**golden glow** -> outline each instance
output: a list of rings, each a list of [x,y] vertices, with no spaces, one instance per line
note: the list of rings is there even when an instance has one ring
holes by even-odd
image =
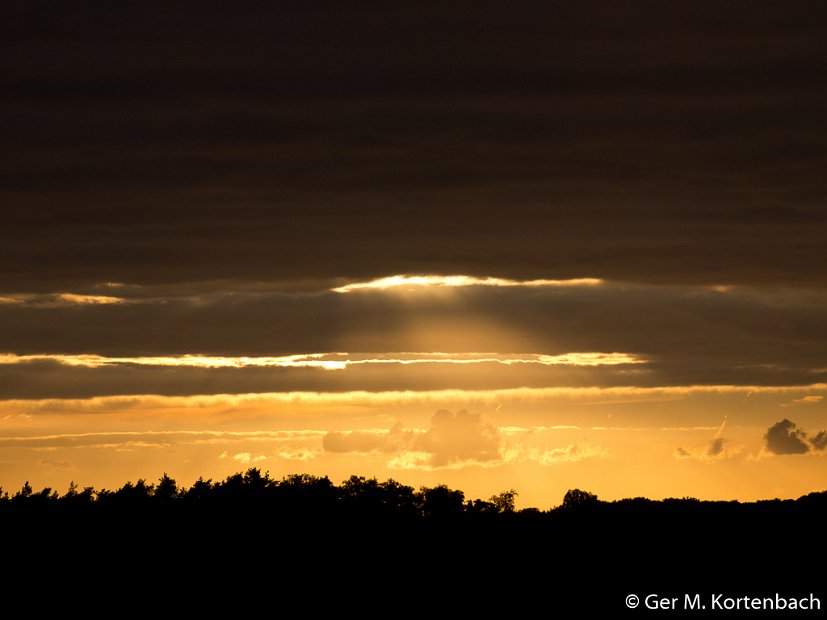
[[[697,496],[714,499],[792,497],[823,487],[827,453],[815,451],[787,458],[763,450],[765,429],[787,415],[813,435],[824,428],[815,396],[827,395],[827,383],[804,386],[762,386],[570,387],[475,390],[308,392],[164,397],[155,395],[112,396],[82,399],[0,400],[0,479],[4,490],[13,491],[27,481],[36,488],[47,486],[63,491],[71,482],[112,489],[138,477],[155,481],[164,471],[186,486],[202,476],[217,480],[252,466],[277,477],[296,473],[329,476],[335,483],[355,474],[394,479],[413,486],[443,484],[465,491],[467,498],[484,498],[508,488],[517,488],[521,506],[547,507],[558,504],[566,491],[575,485],[608,500],[639,495],[652,497]],[[453,417],[450,429],[437,424],[436,412],[468,410],[473,415]],[[780,406],[793,400],[804,401],[795,412]],[[337,438],[334,448],[326,440],[329,434]]]
[[[231,357],[195,355],[167,356],[111,357],[91,354],[71,355],[52,354],[30,355],[0,354],[0,364],[16,364],[40,361],[51,361],[67,366],[93,368],[122,364],[148,366],[212,368],[278,367],[291,368],[313,367],[328,370],[342,370],[355,365],[388,364],[468,364],[493,363],[506,365],[531,364],[550,366],[595,366],[633,364],[643,364],[647,361],[631,354],[594,352],[568,353],[559,355],[527,354],[512,355],[492,353],[443,353],[439,352],[423,353],[352,354],[340,353],[318,353],[271,357],[267,356],[252,356]]]
[[[79,305],[103,305],[126,304],[127,300],[119,297],[98,295],[91,295],[68,293],[48,294],[18,294],[0,297],[0,304],[23,304],[36,307],[45,308],[61,307]]]
[[[646,361],[635,355],[620,353],[569,353],[555,356],[539,355],[536,363],[547,365],[597,366],[604,365],[639,364],[646,363]],[[518,363],[518,360],[513,363]]]
[[[125,300],[121,298],[109,296],[91,295],[83,295],[68,293],[62,293],[57,295],[58,300],[73,304],[118,304],[125,303]]]
[[[395,275],[364,282],[356,282],[338,287],[331,290],[340,293],[348,293],[359,290],[372,289],[384,290],[398,288],[411,289],[425,287],[464,287],[475,286],[498,287],[558,287],[593,286],[602,284],[603,280],[592,278],[585,278],[562,280],[537,279],[533,280],[515,280],[491,277],[480,278],[472,276],[458,275],[443,276],[439,275]]]

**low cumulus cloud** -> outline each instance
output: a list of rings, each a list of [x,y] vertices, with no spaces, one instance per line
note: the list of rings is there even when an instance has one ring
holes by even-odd
[[[397,453],[396,457],[389,462],[389,466],[400,468],[431,468],[452,467],[469,463],[482,463],[498,461],[501,457],[501,436],[497,428],[484,420],[480,414],[461,410],[454,412],[442,408],[432,416],[429,428],[423,432],[404,428],[399,423],[387,431],[328,432],[323,439],[323,448],[328,452]]]
[[[398,422],[389,430],[372,430],[329,432],[323,437],[323,447],[325,451],[336,453],[356,452],[363,453],[370,453],[374,452],[391,453],[410,448],[414,444],[417,431],[406,429]]]
[[[707,455],[711,457],[717,456],[723,453],[723,447],[726,440],[721,437],[719,437],[712,440],[707,450]]]
[[[810,442],[814,449],[819,451],[824,450],[827,445],[827,431],[821,430],[814,436],[810,438]]]
[[[343,432],[329,432],[323,438],[323,447],[326,451],[336,453],[343,453],[352,452],[367,453],[385,451],[386,442],[389,432],[383,431],[379,432],[367,431],[345,431]]]
[[[827,431],[823,430],[811,437],[802,429],[789,419],[785,418],[769,428],[764,436],[767,450],[777,455],[804,454],[813,451],[821,451],[827,447]]]
[[[674,453],[675,458],[682,459],[713,460],[729,457],[731,455],[724,449],[728,441],[723,435],[728,421],[725,418],[718,428],[714,436],[704,450],[688,450],[682,447],[677,447]]]
[[[41,466],[48,468],[63,469],[67,469],[71,467],[71,462],[66,460],[41,459],[39,462]]]
[[[725,418],[715,435],[707,449],[707,456],[712,457],[716,457],[722,454],[723,452],[725,440],[723,437],[723,433],[726,426],[727,421]]]
[[[418,439],[416,447],[419,451],[431,453],[431,466],[445,466],[460,461],[491,461],[499,459],[501,439],[499,432],[493,425],[484,421],[480,414],[461,410],[455,413],[443,409],[436,412],[431,421],[431,428]]]
[[[296,448],[291,449],[284,449],[276,452],[276,456],[282,459],[288,460],[301,461],[305,462],[316,458],[321,452],[321,450],[316,449]]]
[[[386,465],[392,469],[456,469],[468,466],[494,467],[505,463],[532,462],[547,466],[562,463],[574,463],[585,459],[606,457],[608,453],[605,449],[582,442],[553,447],[526,444],[525,437],[534,436],[537,428],[495,427],[480,414],[462,410],[454,412],[442,408],[431,417],[429,429],[409,429],[397,424],[389,430],[340,431],[327,433],[323,440],[324,451],[336,453],[346,452],[384,454],[391,455]],[[540,429],[557,431],[575,428],[566,426]]]
[[[219,457],[219,459],[231,458],[245,465],[260,462],[266,460],[267,458],[264,454],[256,455],[249,452],[241,452],[231,455],[225,450]]]
[[[576,462],[590,458],[603,458],[609,455],[607,451],[597,446],[577,444],[572,444],[564,447],[543,451],[536,460],[543,465],[552,465],[560,463],[567,463]]]

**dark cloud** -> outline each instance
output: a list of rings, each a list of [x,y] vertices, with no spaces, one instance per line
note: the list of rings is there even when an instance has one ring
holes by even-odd
[[[46,308],[13,303],[0,304],[0,341],[5,351],[23,354],[50,353],[95,353],[113,355],[161,355],[199,352],[220,355],[270,355],[347,350],[384,351],[427,350],[523,350],[537,345],[543,352],[618,351],[657,355],[703,356],[713,351],[759,364],[783,362],[792,366],[820,365],[822,348],[827,342],[827,322],[821,309],[827,300],[823,294],[779,290],[760,293],[746,288],[720,292],[701,287],[606,286],[540,289],[474,287],[456,290],[449,297],[425,293],[413,296],[373,291],[346,294],[326,293],[293,295],[270,291],[247,293],[229,290],[185,297],[136,298],[139,303]],[[460,329],[475,322],[480,325],[495,324],[525,331],[531,344],[508,342],[503,332]]]
[[[341,371],[313,368],[250,367],[246,368],[206,368],[163,366],[141,366],[124,364],[95,368],[73,367],[50,362],[31,362],[22,364],[0,364],[0,398],[87,398],[97,396],[148,394],[183,396],[195,394],[230,394],[302,391],[341,392],[355,390],[384,391],[464,389],[483,390],[525,387],[616,385],[629,383],[627,376],[615,367],[525,367],[521,365],[479,364],[469,367],[457,364],[383,364],[354,366]]]
[[[709,362],[710,368],[702,369],[662,367],[646,371],[646,366],[559,366],[483,363],[473,365],[424,363],[416,364],[383,363],[354,366],[341,370],[310,368],[251,367],[241,368],[202,368],[182,366],[150,366],[122,364],[96,368],[73,367],[50,362],[33,362],[21,364],[0,364],[0,398],[88,398],[98,396],[153,394],[171,396],[309,391],[316,392],[438,390],[454,389],[481,390],[570,387],[575,388],[631,386],[644,388],[668,385],[699,385],[702,378],[709,385],[755,385],[755,373],[726,373],[726,362]],[[809,375],[769,372],[759,377],[768,385],[778,384],[784,377],[799,381]]]
[[[178,283],[219,279],[253,281],[372,276],[403,272],[473,273],[527,277],[594,276],[627,281],[823,285],[825,164],[822,65],[825,51],[820,2],[769,3],[758,12],[751,3],[672,3],[470,2],[409,4],[261,3],[232,4],[126,2],[101,10],[97,3],[5,3],[0,28],[4,49],[0,147],[8,156],[0,172],[3,224],[0,228],[0,291],[57,290],[105,281]]]
[[[36,303],[0,303],[0,354],[95,354],[119,357],[200,354],[219,356],[273,356],[341,351],[387,353],[414,351],[533,353],[553,355],[574,352],[618,352],[639,355],[647,364],[589,367],[525,365],[374,365],[332,371],[304,368],[236,368],[210,369],[137,366],[125,363],[99,368],[71,368],[44,360],[0,365],[0,397],[84,396],[144,393],[173,394],[306,390],[488,388],[606,385],[808,385],[827,381],[822,355],[827,342],[827,319],[822,309],[827,302],[824,293],[782,289],[760,292],[744,287],[723,292],[700,287],[610,285],[543,289],[470,287],[435,294],[365,291],[342,294],[322,291],[291,293],[262,289],[233,291],[221,283],[171,296],[167,289],[114,290],[127,304],[44,307]]]
[[[822,430],[810,437],[803,429],[798,428],[796,424],[785,418],[768,429],[765,439],[768,450],[776,454],[803,454],[812,450],[821,451],[827,448],[827,431]]]
[[[82,0],[71,4],[6,2],[0,10],[4,62],[0,86],[0,148],[7,156],[0,168],[0,353],[37,353],[272,355],[334,351],[627,352],[650,359],[647,367],[601,369],[523,368],[520,385],[810,384],[825,380],[822,351],[827,343],[823,269],[827,228],[822,65],[827,49],[817,16],[825,12],[821,2],[770,3],[757,12],[751,3],[669,3],[473,2],[400,4],[244,1],[240,4],[124,2],[107,8]],[[181,394],[254,390],[514,386],[516,371],[463,376],[456,370],[401,369],[392,382],[378,369],[329,374],[314,370],[74,369],[45,364],[0,366],[0,394],[21,397],[134,393]],[[399,273],[456,273],[524,278],[601,277],[614,283],[590,290],[461,290],[449,297],[406,298],[375,292],[341,295],[326,291],[337,283]],[[64,293],[123,297],[127,304],[74,306],[55,296]],[[694,285],[743,284],[726,294]]]
[[[807,437],[805,432],[797,427],[795,423],[786,418],[770,427],[765,435],[766,446],[768,450],[776,454],[782,455],[791,454],[802,454],[806,453],[810,450],[810,446],[806,443]]]
[[[724,445],[726,441],[723,437],[715,437],[711,442],[707,450],[707,456],[714,457],[720,455],[723,451]]]
[[[690,452],[689,452],[685,449],[681,447],[677,447],[674,454],[676,458],[684,459],[685,458],[691,458],[692,456]]]
[[[818,451],[821,451],[827,448],[827,431],[822,430],[818,432],[815,436],[808,438],[813,448]]]

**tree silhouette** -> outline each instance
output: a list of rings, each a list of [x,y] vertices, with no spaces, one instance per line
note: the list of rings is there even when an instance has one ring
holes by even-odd
[[[437,485],[436,487],[430,488],[423,487],[421,490],[423,501],[422,508],[424,516],[431,519],[450,519],[462,514],[464,506],[464,493],[461,491],[448,489],[447,485]]]
[[[178,498],[179,492],[176,481],[164,473],[160,479],[152,494],[154,500],[163,503],[169,503]]]
[[[515,502],[518,492],[511,488],[510,490],[502,492],[496,495],[491,496],[490,501],[496,508],[498,512],[505,513],[510,513],[515,511]]]
[[[562,506],[563,509],[581,508],[598,505],[599,501],[596,495],[589,492],[578,489],[572,489],[567,491],[563,499]]]

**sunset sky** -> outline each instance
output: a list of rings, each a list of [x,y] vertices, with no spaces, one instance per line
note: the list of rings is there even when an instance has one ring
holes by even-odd
[[[0,9],[0,484],[12,493],[26,481],[63,492],[72,481],[102,489],[168,474],[184,485],[257,467],[277,478],[297,472],[329,476],[336,484],[353,474],[423,486],[445,483],[475,499],[516,488],[519,506],[550,508],[575,486],[609,500],[635,496],[754,500],[827,490],[827,115],[825,9],[824,2],[174,2],[10,1]]]

